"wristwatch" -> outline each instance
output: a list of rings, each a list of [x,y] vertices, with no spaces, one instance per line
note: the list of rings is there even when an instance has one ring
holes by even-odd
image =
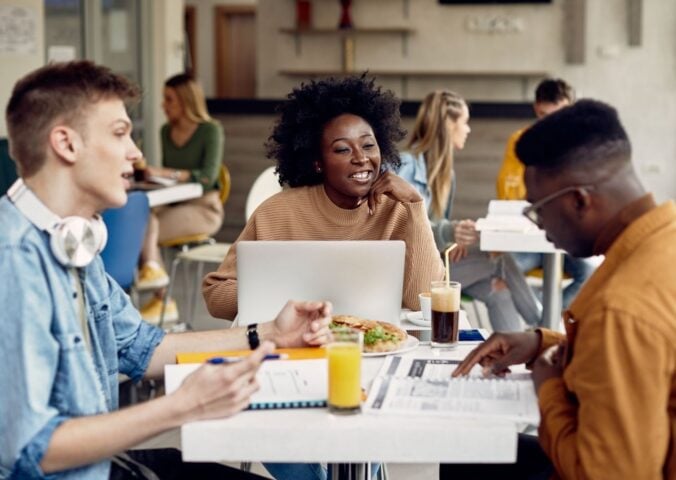
[[[248,325],[246,333],[249,345],[251,350],[255,350],[260,344],[260,342],[257,330],[257,322],[252,324]]]

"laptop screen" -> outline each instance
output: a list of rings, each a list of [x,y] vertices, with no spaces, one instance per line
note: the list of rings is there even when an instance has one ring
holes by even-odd
[[[245,325],[273,320],[288,300],[328,300],[332,302],[334,314],[353,315],[368,319],[399,323],[402,298],[405,246],[404,241],[242,241],[237,244],[238,306],[238,325]]]

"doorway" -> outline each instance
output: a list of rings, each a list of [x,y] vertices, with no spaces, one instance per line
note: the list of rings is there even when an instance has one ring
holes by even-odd
[[[219,98],[254,98],[256,94],[256,27],[255,22],[256,6],[217,6],[215,10],[215,39],[216,93]]]

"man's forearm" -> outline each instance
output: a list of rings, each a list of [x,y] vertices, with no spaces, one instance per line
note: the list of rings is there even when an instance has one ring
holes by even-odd
[[[183,352],[203,352],[229,350],[245,350],[250,348],[245,327],[197,332],[191,332],[166,335],[155,351],[144,378],[159,378],[164,375],[164,365],[176,363],[176,354]],[[259,338],[261,342],[266,340],[275,341],[274,322],[264,322],[257,327]]]
[[[85,417],[74,418],[63,423],[54,431],[46,452],[41,462],[41,468],[47,474],[95,463],[128,449],[149,438],[162,432],[179,426],[188,420],[185,413],[189,410],[177,404],[172,397],[165,396],[148,402],[111,413]]]

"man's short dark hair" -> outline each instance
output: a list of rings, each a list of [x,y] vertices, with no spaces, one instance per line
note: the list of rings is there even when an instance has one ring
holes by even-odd
[[[535,103],[558,103],[563,100],[567,100],[572,103],[574,99],[574,95],[572,87],[568,83],[561,79],[557,78],[549,78],[540,82],[537,87],[535,93]]]
[[[537,122],[523,133],[516,145],[516,155],[526,165],[545,169],[558,170],[578,167],[591,168],[591,164],[597,164],[613,161],[629,162],[631,154],[631,144],[618,116],[616,109],[600,101],[584,99],[549,115]]]
[[[6,109],[6,118],[10,147],[10,155],[16,162],[21,176],[29,177],[37,172],[44,164],[49,132],[57,121],[75,127],[85,127],[84,116],[88,106],[102,99],[117,98],[125,102],[137,101],[140,96],[140,89],[126,78],[112,72],[109,68],[97,65],[89,61],[74,61],[65,63],[53,63],[38,69],[26,75],[16,83]]]

